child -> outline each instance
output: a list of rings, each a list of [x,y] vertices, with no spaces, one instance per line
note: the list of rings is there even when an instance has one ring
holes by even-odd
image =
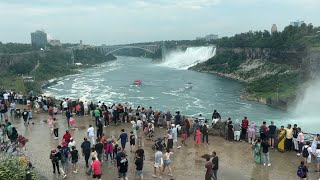
[[[196,130],[195,135],[195,144],[198,148],[201,141],[201,134],[199,126]]]
[[[48,125],[50,129],[50,133],[52,136],[53,132],[53,119],[54,118],[50,117],[49,118],[47,121]]]
[[[112,139],[113,151],[113,157],[115,158],[118,152],[118,149],[119,145],[113,140]]]
[[[75,119],[71,116],[69,122],[69,126],[70,124],[71,129],[75,129]]]
[[[28,125],[31,121],[32,123],[33,125],[34,123],[32,119],[32,112],[33,111],[29,110],[28,117]]]
[[[135,148],[135,140],[136,138],[134,134],[133,135],[133,131],[131,131],[130,134],[131,134],[130,137],[130,151],[131,153],[135,151],[132,150]]]

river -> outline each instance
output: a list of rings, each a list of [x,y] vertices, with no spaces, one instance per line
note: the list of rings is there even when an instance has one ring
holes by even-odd
[[[152,107],[156,110],[168,111],[169,110],[173,113],[178,110],[185,115],[197,116],[201,114],[207,118],[211,118],[211,115],[214,109],[218,110],[224,119],[230,117],[234,120],[237,119],[241,120],[245,116],[259,124],[263,121],[269,122],[274,121],[277,126],[297,123],[292,118],[291,114],[271,107],[254,102],[240,100],[240,92],[244,85],[240,82],[215,75],[185,70],[187,66],[195,62],[184,63],[182,67],[177,65],[176,61],[182,61],[177,56],[181,56],[177,53],[175,58],[175,55],[170,55],[166,62],[161,64],[152,63],[150,59],[130,57],[120,57],[115,61],[105,63],[93,68],[85,69],[79,74],[66,76],[63,80],[45,90],[47,94],[50,94],[58,98],[69,97],[96,101],[102,101],[110,104],[114,102],[119,103],[129,102],[131,106],[136,107],[141,104],[146,108]],[[313,131],[317,128],[306,122],[306,126],[300,126]],[[190,81],[193,85],[193,89],[185,89],[185,83]],[[138,79],[142,81],[142,85],[138,86],[132,85],[133,81]]]

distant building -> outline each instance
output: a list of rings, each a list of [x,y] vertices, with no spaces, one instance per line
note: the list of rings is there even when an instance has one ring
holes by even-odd
[[[31,43],[33,47],[38,48],[45,48],[46,45],[48,41],[47,40],[47,34],[45,32],[37,30],[36,32],[31,33]]]
[[[218,35],[210,34],[208,35],[207,35],[204,37],[196,37],[196,40],[204,40],[208,41],[218,39]]]
[[[51,44],[53,46],[61,46],[62,45],[60,41],[61,40],[49,40],[49,44]]]
[[[290,22],[290,26],[291,25],[295,27],[299,27],[304,23],[306,22],[302,21],[297,20],[297,21]]]
[[[80,45],[82,46],[83,45],[83,41],[81,39],[80,41]]]
[[[271,33],[273,33],[277,32],[277,28],[276,24],[273,24],[271,29]]]
[[[218,39],[218,35],[210,34],[205,36],[206,41],[208,41]]]

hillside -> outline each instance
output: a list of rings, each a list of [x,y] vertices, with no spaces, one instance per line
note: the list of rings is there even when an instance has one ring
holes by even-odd
[[[196,65],[190,69],[203,72],[208,72],[235,79],[247,83],[246,87],[242,92],[241,98],[260,102],[266,104],[284,109],[288,108],[295,100],[305,82],[314,77],[314,74],[318,72],[320,61],[320,35],[317,33],[320,28],[305,24],[300,27],[294,27],[290,26],[286,27],[284,31],[271,34],[267,31],[261,32],[252,32],[244,33],[228,38],[222,38],[216,41],[217,47],[217,55],[205,62]]]

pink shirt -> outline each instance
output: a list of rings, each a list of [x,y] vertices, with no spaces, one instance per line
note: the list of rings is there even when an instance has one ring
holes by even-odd
[[[101,168],[100,161],[99,160],[95,160],[92,164],[92,170],[94,175],[101,175]]]

